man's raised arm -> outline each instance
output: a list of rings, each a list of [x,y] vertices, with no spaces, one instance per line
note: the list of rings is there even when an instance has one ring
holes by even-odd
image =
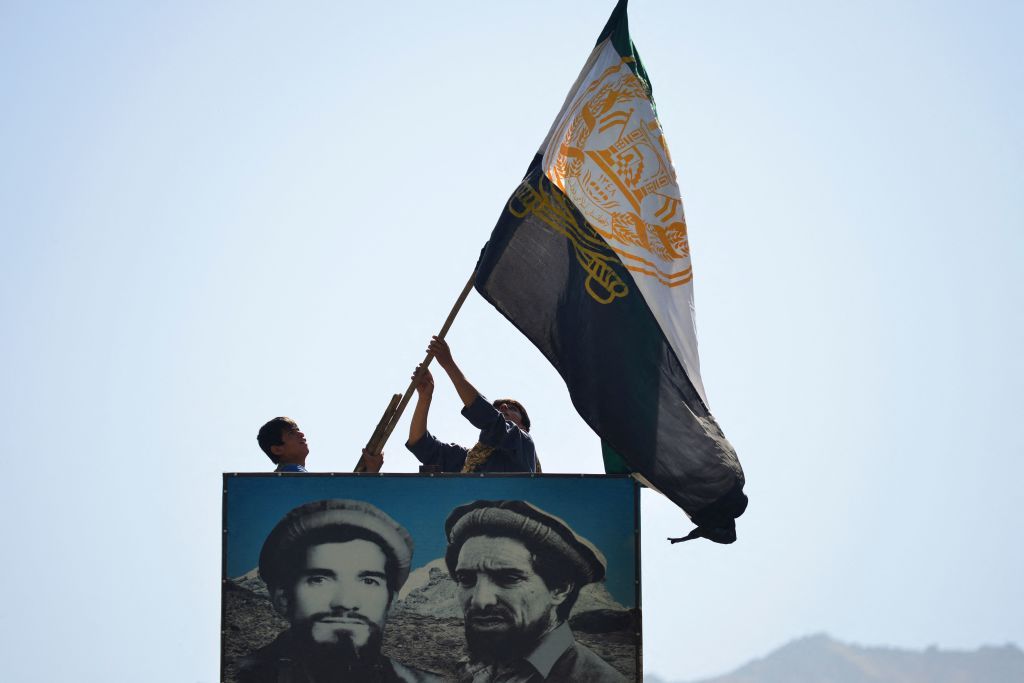
[[[446,371],[463,403],[467,407],[473,403],[480,394],[466,378],[453,359],[449,346],[444,340],[434,336],[428,346],[428,352],[434,356],[440,366]]]
[[[411,420],[407,444],[411,446],[417,443],[423,437],[427,430],[429,409],[431,404],[434,385],[432,375],[428,369],[424,368],[416,385],[417,401]],[[413,378],[417,377],[414,372]]]

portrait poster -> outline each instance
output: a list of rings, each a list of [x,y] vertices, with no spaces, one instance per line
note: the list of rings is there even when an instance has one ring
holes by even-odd
[[[628,476],[582,475],[362,475],[308,474],[224,474],[223,522],[221,680],[230,683],[317,683],[328,680],[407,681],[642,681],[638,485]]]

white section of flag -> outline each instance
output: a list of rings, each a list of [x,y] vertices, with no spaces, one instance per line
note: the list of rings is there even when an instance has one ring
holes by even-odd
[[[594,229],[598,231],[627,268],[702,400],[708,405],[701,377],[697,344],[689,251],[679,187],[662,132],[646,90],[607,38],[593,50],[541,148],[545,175],[565,193]]]

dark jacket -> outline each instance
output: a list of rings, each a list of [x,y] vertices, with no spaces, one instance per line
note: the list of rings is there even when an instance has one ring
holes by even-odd
[[[357,668],[332,672],[329,677],[315,676],[309,672],[292,640],[290,630],[281,633],[272,643],[239,660],[238,683],[441,683],[444,679],[432,673],[406,666],[382,655],[375,662],[362,664]]]
[[[480,469],[481,472],[535,472],[537,459],[535,447],[529,434],[508,420],[483,397],[478,395],[474,402],[462,409],[462,415],[480,430],[479,442],[495,449]],[[442,472],[461,472],[469,450],[461,445],[442,443],[427,430],[417,442],[406,446],[424,466]]]

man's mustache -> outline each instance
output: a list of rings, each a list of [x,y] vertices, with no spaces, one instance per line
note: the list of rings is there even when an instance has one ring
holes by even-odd
[[[481,608],[471,608],[465,612],[465,617],[467,622],[480,618],[499,618],[508,621],[513,621],[513,617],[511,611],[503,606],[499,605],[493,605]]]
[[[358,621],[368,626],[373,625],[370,619],[363,615],[357,612],[318,612],[313,614],[309,618],[309,622],[321,622],[330,623],[334,620],[340,619]]]

